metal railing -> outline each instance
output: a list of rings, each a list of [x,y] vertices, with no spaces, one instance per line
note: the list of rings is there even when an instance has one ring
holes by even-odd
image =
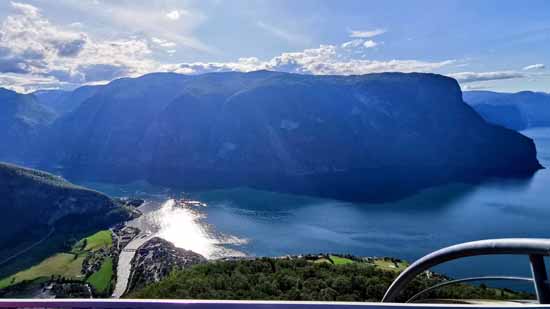
[[[444,286],[464,282],[482,280],[517,280],[533,282],[539,304],[550,304],[550,286],[544,262],[544,256],[550,255],[550,239],[496,239],[477,241],[460,244],[441,249],[425,256],[413,263],[398,276],[390,286],[386,292],[381,303],[318,302],[278,301],[239,301],[187,300],[128,300],[106,299],[67,299],[63,300],[55,299],[51,300],[31,299],[0,299],[0,308],[143,308],[171,308],[202,309],[234,308],[263,309],[277,308],[312,309],[355,308],[359,306],[374,308],[472,308],[467,304],[427,304],[409,303],[405,304],[393,303],[405,288],[416,276],[433,267],[448,261],[471,256],[504,254],[523,255],[529,256],[533,278],[498,276],[469,278],[447,281],[426,289],[407,300],[411,303],[425,293]],[[509,304],[501,304],[497,303],[483,305],[484,308],[501,308],[509,306]],[[540,305],[528,304],[522,304],[522,307],[540,307]]]
[[[379,303],[337,302],[315,302],[293,301],[216,301],[210,300],[206,301],[196,300],[111,300],[89,299],[75,299],[59,300],[56,299],[52,300],[0,300],[0,308],[54,308],[59,309],[66,308],[123,309],[134,308],[143,309],[172,309],[176,308],[195,309],[281,309],[285,308],[294,309],[356,309],[360,307],[372,309],[394,308],[413,309],[451,308],[456,309],[471,309],[473,306],[466,304],[413,304]],[[511,304],[486,304],[474,306],[477,308],[481,307],[489,309],[494,308],[509,308]],[[521,308],[539,308],[541,305],[525,304],[521,304]]]
[[[550,239],[510,238],[512,239],[496,239],[476,241],[464,243],[444,248],[429,254],[416,261],[412,264],[399,275],[389,287],[384,296],[382,302],[395,302],[397,298],[405,288],[416,276],[429,269],[445,262],[466,257],[486,255],[528,255],[529,257],[533,278],[532,279],[539,304],[550,304],[550,287],[544,261],[544,256],[550,255]],[[454,284],[460,282],[460,280],[455,280]],[[521,278],[518,280],[523,280],[527,278]],[[417,294],[413,298],[417,299]]]
[[[410,303],[415,301],[425,294],[429,292],[443,287],[457,284],[466,282],[481,281],[524,281],[531,282],[534,280],[531,278],[522,277],[506,276],[483,276],[479,277],[473,277],[454,280],[445,281],[423,290],[414,295],[405,302]]]

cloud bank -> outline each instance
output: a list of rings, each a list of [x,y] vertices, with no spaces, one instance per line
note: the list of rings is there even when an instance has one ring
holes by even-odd
[[[534,65],[529,65],[524,67],[523,70],[527,71],[532,70],[540,70],[545,68],[545,65],[543,64],[532,64]]]
[[[378,28],[380,29],[368,30],[363,31],[359,30],[350,30],[350,37],[355,38],[370,38],[386,33],[386,29],[382,29]]]
[[[357,38],[340,45],[326,45],[294,52],[285,52],[266,60],[250,57],[227,62],[200,62],[160,63],[154,59],[153,51],[172,53],[178,44],[169,38],[140,36],[116,40],[102,40],[94,39],[84,31],[85,27],[76,23],[63,27],[53,24],[34,6],[12,1],[13,14],[8,16],[0,26],[0,81],[2,86],[23,91],[30,91],[40,88],[73,88],[79,85],[109,81],[120,77],[135,76],[157,71],[177,72],[187,74],[198,74],[208,72],[269,70],[309,74],[361,74],[390,71],[409,72],[431,72],[450,64],[452,60],[434,61],[425,61],[410,59],[395,59],[386,61],[365,59],[360,53],[378,45],[376,41],[364,39],[383,34],[386,30],[380,29],[365,31],[351,31],[349,36]],[[280,30],[264,23],[260,23],[259,27],[289,41],[301,41],[301,37]],[[187,16],[181,9],[165,13],[165,18],[175,20]]]
[[[197,74],[209,72],[234,71],[240,71],[245,72],[257,70],[269,70],[296,73],[323,75],[354,75],[383,72],[430,72],[455,62],[452,60],[448,60],[437,62],[431,62],[415,60],[396,60],[382,61],[348,58],[344,57],[346,52],[341,50],[346,48],[333,45],[321,45],[319,48],[309,49],[299,52],[294,52],[284,53],[271,59],[266,61],[262,61],[255,57],[247,58],[241,58],[235,62],[228,62],[218,63],[214,62],[206,63],[199,62],[174,64],[162,66],[161,70],[189,74]]]
[[[380,51],[383,42],[378,42],[374,38],[384,34],[387,30],[381,28],[372,30],[350,30],[348,34],[350,40],[341,44],[324,44],[319,47],[290,52],[284,52],[269,59],[260,59],[256,57],[243,57],[235,61],[217,62],[184,62],[162,63],[155,59],[155,55],[161,52],[172,56],[183,43],[182,38],[175,36],[162,36],[148,35],[146,31],[140,35],[132,35],[122,39],[98,39],[85,32],[85,26],[77,22],[66,26],[55,25],[45,18],[39,9],[31,5],[17,2],[11,2],[12,12],[0,25],[0,87],[6,87],[22,92],[48,88],[66,88],[71,89],[81,85],[103,83],[117,78],[137,76],[152,72],[174,72],[186,74],[198,74],[210,72],[267,70],[306,74],[331,75],[355,75],[384,72],[440,72],[456,63],[454,59],[443,59],[439,61],[427,61],[415,59],[400,59],[378,60],[369,59],[369,55],[375,47]],[[457,79],[461,84],[526,77],[535,74],[528,71],[544,69],[544,64],[534,64],[524,67],[522,71],[460,72],[446,75]],[[303,42],[308,39],[258,21],[256,26],[277,37],[293,42]],[[187,17],[190,13],[184,10],[163,11],[161,17],[171,23]],[[114,10],[117,16],[124,14]]]
[[[519,72],[511,71],[496,71],[492,72],[466,72],[452,73],[447,75],[454,78],[459,82],[462,83],[467,83],[484,81],[499,80],[519,78],[525,77],[525,74]]]
[[[15,79],[13,74],[23,74],[28,77],[30,88],[38,80],[47,79],[50,83],[52,78],[57,80],[59,85],[83,84],[103,80],[110,80],[118,77],[143,74],[149,72],[155,68],[155,64],[149,57],[151,51],[146,41],[137,39],[96,41],[92,39],[85,33],[70,27],[62,29],[52,24],[40,14],[40,10],[33,6],[15,2],[10,3],[15,13],[7,17],[0,26],[0,74],[4,75],[3,81],[21,82],[25,79],[21,76]]]

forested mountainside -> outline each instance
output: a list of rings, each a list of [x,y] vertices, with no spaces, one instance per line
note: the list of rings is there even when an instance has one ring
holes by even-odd
[[[108,197],[98,192],[74,185],[59,177],[48,173],[4,163],[0,163],[0,209],[3,213],[0,217],[0,226],[4,227],[0,240],[0,277],[30,265],[54,252],[60,250],[70,239],[111,225],[132,218],[138,214],[135,210],[112,200]]]
[[[71,179],[97,180],[113,182],[126,182],[144,179],[155,184],[195,189],[242,186],[350,200],[385,200],[398,198],[422,188],[454,181],[477,180],[489,176],[514,176],[530,174],[540,168],[532,140],[516,132],[487,123],[470,107],[463,102],[461,90],[455,80],[441,75],[413,73],[386,73],[355,76],[318,76],[258,71],[247,73],[215,73],[192,76],[169,73],[155,73],[136,78],[119,79],[99,88],[73,111],[57,119],[34,145],[36,151],[26,159],[36,166],[58,170]]]

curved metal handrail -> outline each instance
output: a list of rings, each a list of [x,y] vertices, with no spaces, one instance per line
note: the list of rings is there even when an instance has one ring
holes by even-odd
[[[451,280],[440,283],[433,286],[425,289],[421,291],[414,295],[405,302],[410,303],[418,299],[422,295],[429,292],[440,288],[445,286],[452,285],[460,283],[476,281],[526,281],[531,282],[534,280],[531,278],[524,277],[506,276],[482,276],[478,277],[472,277],[454,280]]]
[[[419,274],[435,266],[445,262],[465,257],[484,255],[501,255],[506,254],[529,255],[532,269],[535,288],[540,303],[550,303],[550,292],[546,282],[547,278],[543,257],[550,255],[550,239],[511,238],[509,239],[497,239],[483,240],[464,243],[444,248],[431,253],[421,258],[413,263],[398,276],[390,286],[383,297],[382,302],[394,302],[405,286]]]

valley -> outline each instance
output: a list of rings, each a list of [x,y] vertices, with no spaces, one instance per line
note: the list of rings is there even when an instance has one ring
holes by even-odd
[[[475,182],[492,177],[528,177],[541,168],[533,141],[515,131],[488,124],[463,101],[461,90],[456,80],[441,75],[416,73],[384,73],[355,76],[317,76],[265,71],[228,72],[193,75],[154,73],[135,78],[122,78],[101,86],[79,88],[69,93],[43,91],[34,95],[24,95],[5,91],[19,106],[26,102],[37,108],[54,108],[74,96],[73,105],[59,116],[46,118],[39,114],[24,114],[25,119],[35,119],[29,129],[29,137],[12,142],[6,135],[6,148],[0,151],[0,159],[11,160],[15,156],[20,163],[54,172],[76,182],[103,182],[123,184],[138,181],[185,190],[206,190],[247,187],[263,190],[356,202],[391,202],[417,193],[422,189],[454,182]],[[21,114],[11,113],[6,116],[18,120]]]
[[[550,0],[484,0],[413,1],[393,0],[269,0],[162,0],[132,1],[94,0],[3,0],[0,9],[0,307],[143,308],[171,307],[329,308],[373,307],[440,307],[550,305],[550,186]]]
[[[410,261],[438,248],[463,241],[501,236],[546,235],[543,226],[528,223],[535,218],[550,217],[544,206],[543,185],[550,180],[542,165],[550,166],[548,128],[537,128],[519,132],[489,124],[463,102],[462,93],[454,80],[433,74],[407,74],[389,73],[347,77],[325,76],[321,77],[262,71],[247,73],[221,73],[192,76],[164,73],[116,80],[106,85],[79,89],[72,92],[42,92],[31,95],[3,92],[17,105],[31,106],[11,115],[16,119],[25,118],[29,127],[27,143],[14,143],[0,152],[0,159],[18,158],[18,162],[45,168],[54,174],[7,164],[0,164],[0,191],[10,233],[1,237],[0,297],[121,297],[159,292],[172,272],[182,276],[222,263],[243,265],[267,260],[276,264],[285,261],[332,267],[357,267],[375,271],[380,288]],[[490,258],[435,269],[452,278],[495,271],[499,263]],[[467,285],[461,293],[503,299],[520,295],[508,290],[483,290]],[[334,297],[335,285],[327,281],[325,294],[293,294],[295,299],[314,300]],[[528,273],[524,265],[505,257],[506,273]],[[355,300],[378,299],[377,295],[339,293]],[[484,216],[498,219],[499,224],[482,223]],[[523,220],[517,220],[518,204],[522,204]],[[53,114],[43,115],[49,103]],[[277,299],[275,294],[265,293],[262,297]],[[316,266],[315,271],[324,272],[323,266]],[[305,93],[318,93],[305,99]]]

